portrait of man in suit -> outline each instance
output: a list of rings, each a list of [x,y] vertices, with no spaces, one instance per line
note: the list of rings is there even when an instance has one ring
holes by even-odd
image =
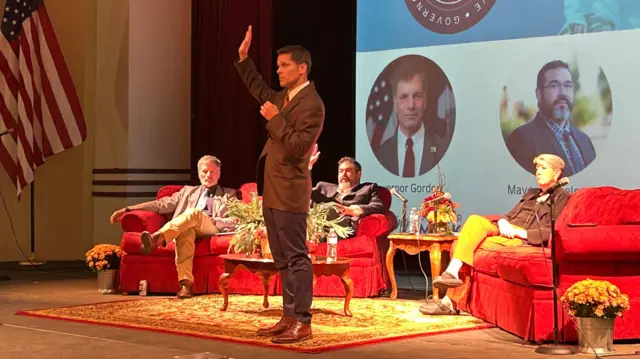
[[[209,237],[221,231],[232,231],[236,225],[235,219],[228,217],[226,203],[228,198],[237,196],[235,190],[223,187],[218,184],[221,173],[221,161],[214,156],[206,155],[197,162],[198,174],[201,185],[197,186],[185,186],[179,191],[170,196],[120,209],[114,212],[110,218],[111,223],[118,223],[126,212],[137,210],[145,210],[164,215],[172,215],[172,219],[155,233],[142,232],[141,237],[143,253],[147,254],[157,247],[163,247],[170,241],[175,241],[176,263],[180,290],[176,296],[180,299],[193,297],[193,276],[192,272],[196,237]]]
[[[545,64],[540,70],[537,77],[536,94],[538,106],[538,111],[533,119],[515,129],[506,140],[507,147],[514,159],[525,169],[531,173],[535,173],[535,167],[531,160],[538,155],[544,153],[558,155],[566,164],[564,175],[570,176],[580,172],[590,164],[596,157],[595,149],[588,135],[570,123],[575,100],[575,86],[572,74],[567,63],[557,60]]]
[[[354,235],[356,233],[359,221],[362,217],[372,214],[384,212],[384,205],[378,194],[377,184],[373,183],[360,183],[362,172],[362,168],[359,162],[350,157],[343,157],[338,163],[338,184],[320,181],[316,185],[312,190],[312,203],[323,203],[334,202],[339,205],[339,212],[332,211],[328,214],[327,219],[331,220],[344,215],[343,221],[340,225],[352,227]]]
[[[428,92],[437,87],[430,85],[427,69],[422,62],[427,59],[412,57],[406,57],[398,60],[389,78],[393,108],[384,129],[379,146],[372,144],[376,158],[387,170],[396,175],[409,178],[423,175],[436,166],[443,156],[448,146],[450,139],[443,138],[440,131],[435,127],[438,122],[433,120],[437,111],[429,111],[429,106],[434,107],[438,106],[440,94],[432,94]],[[429,103],[429,99],[433,99],[433,103]]]

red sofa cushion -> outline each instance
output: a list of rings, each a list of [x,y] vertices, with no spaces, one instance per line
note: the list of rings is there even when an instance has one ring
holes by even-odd
[[[550,252],[546,247],[543,255],[543,248],[539,247],[525,246],[518,247],[504,247],[478,250],[474,257],[474,270],[487,274],[500,277],[501,279],[527,286],[552,286],[552,272]]]
[[[224,235],[220,236],[213,236],[208,239],[209,246],[209,250],[211,254],[216,255],[227,254],[230,242],[232,235]]]
[[[589,188],[581,189],[575,192],[571,197],[567,205],[558,219],[558,228],[564,227],[569,223],[577,224],[584,223],[596,223],[601,226],[620,225],[640,225],[640,189],[630,190],[624,190],[609,186]]]
[[[474,271],[478,271],[489,275],[498,276],[497,265],[497,260],[498,256],[496,252],[497,251],[480,249],[475,252],[473,262]]]
[[[142,255],[141,246],[140,233],[134,232],[124,232],[121,242],[121,248],[128,254],[135,254]],[[211,244],[210,245],[211,238],[203,238],[195,241],[195,257],[206,256],[211,254],[210,250]],[[171,241],[164,247],[155,248],[148,256],[152,256],[175,257],[175,242]],[[224,252],[226,254],[226,248]]]
[[[375,250],[377,251],[375,240],[367,236],[359,236],[351,238],[345,239],[338,241],[338,256],[352,258],[373,258]],[[327,254],[327,243],[325,242],[319,244],[316,250],[316,254],[323,256]]]
[[[600,262],[609,261],[621,262],[622,261],[640,261],[640,225],[621,225],[617,226],[577,227],[573,228],[569,227],[560,228],[556,231],[558,240],[556,252],[559,261],[596,261]]]

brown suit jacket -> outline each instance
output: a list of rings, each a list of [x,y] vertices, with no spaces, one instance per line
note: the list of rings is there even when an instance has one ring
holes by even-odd
[[[164,215],[168,214],[172,214],[172,219],[178,216],[188,210],[196,207],[205,187],[201,185],[199,186],[184,186],[180,191],[176,192],[170,197],[164,197],[157,200],[150,201],[127,207],[131,210],[146,210]],[[222,197],[226,194],[229,197],[236,197],[237,195],[235,190],[218,185],[212,211],[213,217],[217,219],[216,224],[217,228],[224,227],[228,224],[221,218],[227,216],[226,198]]]
[[[286,107],[282,109],[287,90],[277,91],[270,88],[263,80],[250,58],[234,63],[243,81],[253,96],[262,104],[269,101],[280,108],[280,113],[265,124],[268,132],[268,139],[258,160],[257,179],[258,191],[263,197],[263,206],[284,211],[298,213],[308,213],[312,184],[308,165],[313,145],[317,140],[322,130],[325,112],[323,103],[312,82],[304,88],[290,101]]]

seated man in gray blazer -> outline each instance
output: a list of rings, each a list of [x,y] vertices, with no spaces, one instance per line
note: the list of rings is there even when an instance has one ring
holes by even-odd
[[[378,194],[378,186],[374,183],[360,183],[360,180],[362,171],[361,166],[355,159],[348,157],[344,157],[338,162],[339,166],[338,173],[338,184],[335,184],[321,181],[313,188],[311,197],[312,203],[319,203],[336,202],[339,206],[339,213],[330,212],[328,219],[335,219],[342,215],[344,219],[342,223],[343,226],[350,226],[356,234],[359,220],[363,217],[375,213],[384,213],[384,205]],[[310,163],[310,168],[317,159],[317,156],[312,156]]]
[[[180,299],[193,297],[193,276],[192,271],[195,248],[195,241],[197,237],[207,237],[222,231],[227,231],[235,229],[235,219],[227,217],[227,211],[226,202],[228,198],[237,196],[235,190],[218,185],[221,163],[215,156],[205,155],[198,162],[198,176],[201,182],[201,186],[185,186],[179,191],[170,196],[124,208],[116,211],[112,214],[110,220],[112,224],[120,221],[123,214],[132,210],[146,210],[161,214],[172,214],[172,219],[159,230],[152,234],[145,231],[141,233],[142,251],[146,255],[154,248],[166,245],[167,241],[176,240],[176,263],[180,290],[176,296]]]

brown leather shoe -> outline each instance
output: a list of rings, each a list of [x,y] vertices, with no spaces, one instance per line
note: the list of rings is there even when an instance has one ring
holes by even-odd
[[[283,316],[275,325],[266,328],[262,328],[257,331],[257,335],[264,336],[273,336],[281,334],[287,330],[295,320],[294,317]]]
[[[179,299],[183,299],[190,298],[193,296],[193,282],[192,282],[188,280],[182,280],[181,279],[180,284],[181,289],[180,290],[177,294],[177,298]]]
[[[160,247],[164,247],[165,243],[164,238],[162,234],[158,232],[151,234],[147,231],[143,231],[140,236],[142,244],[141,248],[142,254],[147,254],[151,252],[155,248]]]
[[[310,339],[312,338],[312,333],[311,324],[307,324],[300,322],[296,320],[287,330],[278,336],[272,339],[272,343],[279,344],[294,343]]]

